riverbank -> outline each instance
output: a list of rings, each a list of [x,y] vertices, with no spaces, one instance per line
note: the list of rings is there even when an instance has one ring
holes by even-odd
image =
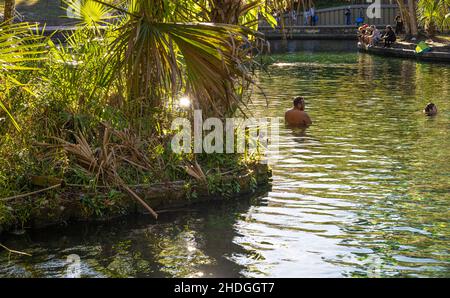
[[[432,62],[445,63],[450,63],[450,46],[443,44],[435,43],[431,42],[427,42],[432,50],[425,53],[417,54],[415,50],[416,45],[418,44],[414,43],[401,41],[396,43],[393,47],[389,48],[385,48],[381,46],[370,46],[359,43],[358,46],[359,51],[377,55],[402,58],[412,59],[420,61]]]
[[[8,208],[17,212],[17,220],[8,224],[0,225],[0,233],[19,230],[40,228],[77,222],[85,222],[106,221],[116,218],[136,214],[146,214],[147,210],[135,201],[128,198],[122,193],[110,188],[69,185],[61,185],[60,187],[45,192],[23,197],[8,199]],[[220,200],[237,199],[256,192],[259,189],[266,189],[269,185],[271,174],[269,167],[264,164],[255,164],[245,169],[218,176],[207,181],[177,181],[145,185],[130,186],[131,189],[156,211],[177,208]]]

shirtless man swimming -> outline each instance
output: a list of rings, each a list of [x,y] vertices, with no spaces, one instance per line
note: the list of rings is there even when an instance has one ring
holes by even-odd
[[[304,110],[305,110],[305,101],[303,97],[296,97],[293,102],[294,106],[291,110],[288,110],[285,114],[285,119],[286,123],[290,126],[308,126],[312,124],[311,118],[309,116]]]

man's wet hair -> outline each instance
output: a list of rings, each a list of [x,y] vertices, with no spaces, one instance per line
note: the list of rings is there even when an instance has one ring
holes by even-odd
[[[427,105],[424,110],[426,113],[431,113],[436,106],[434,103],[431,103],[427,104]]]
[[[296,106],[300,104],[300,103],[305,104],[305,101],[303,97],[299,96],[300,97],[296,97],[293,101],[294,106]]]

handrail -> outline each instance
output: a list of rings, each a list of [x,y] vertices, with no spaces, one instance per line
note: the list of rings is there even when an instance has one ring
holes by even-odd
[[[346,8],[350,7],[350,9],[356,9],[363,8],[367,9],[371,4],[353,4],[355,5],[350,5],[334,7],[327,8],[321,9],[316,9],[315,12],[316,14],[322,12],[338,11],[348,9]],[[398,5],[396,4],[382,4],[381,6],[382,10],[384,8],[398,8]],[[299,12],[302,13],[303,13],[303,11]]]

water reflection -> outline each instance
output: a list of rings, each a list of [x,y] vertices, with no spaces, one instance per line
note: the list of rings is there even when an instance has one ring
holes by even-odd
[[[277,63],[271,68],[270,77],[263,74],[258,78],[266,88],[266,95],[272,100],[268,111],[263,115],[278,116],[290,106],[290,99],[297,95],[306,95],[314,125],[304,134],[299,135],[289,130],[282,131],[281,157],[274,167],[274,186],[268,200],[275,209],[259,208],[259,223],[264,231],[278,223],[277,229],[289,230],[286,245],[292,249],[280,249],[265,265],[264,271],[277,276],[447,276],[448,272],[450,173],[450,135],[449,68],[441,65],[421,64],[410,61],[382,58],[366,55],[349,53],[341,62],[328,63],[333,58],[326,54],[278,57],[284,64],[279,68]],[[420,112],[429,100],[436,102],[443,112],[437,118],[426,118]],[[261,232],[261,238],[272,237],[270,232]],[[312,58],[326,63],[312,63]],[[255,107],[261,103],[255,100]]]
[[[64,276],[66,266],[65,257],[74,253],[81,256],[83,276],[186,276],[247,277],[273,276],[277,277],[400,276],[449,276],[450,126],[450,69],[446,65],[418,63],[406,60],[382,58],[352,52],[276,55],[268,73],[260,73],[257,79],[268,99],[255,92],[251,108],[256,117],[282,117],[296,95],[306,95],[308,112],[315,124],[306,130],[281,129],[279,159],[273,166],[273,189],[257,200],[206,206],[165,214],[158,224],[146,218],[130,219],[112,224],[41,231],[2,240],[7,245],[33,254],[33,258],[11,257],[0,251],[0,276]],[[440,114],[433,118],[424,117],[421,112],[429,100],[438,104]]]
[[[162,214],[158,224],[147,217],[141,217],[116,221],[111,224],[81,225],[65,228],[56,228],[34,231],[22,237],[9,237],[5,239],[7,245],[25,250],[34,256],[30,258],[24,258],[13,255],[9,256],[2,252],[0,256],[0,276],[17,277],[65,277],[68,264],[65,259],[68,255],[75,254],[80,256],[82,277],[150,277],[233,277],[240,276],[245,267],[228,260],[233,253],[245,255],[251,258],[255,255],[254,249],[245,249],[233,242],[233,238],[238,235],[234,227],[236,219],[244,216],[252,204],[258,204],[256,199],[251,200],[245,199],[241,201],[198,207],[194,210],[186,210]]]

